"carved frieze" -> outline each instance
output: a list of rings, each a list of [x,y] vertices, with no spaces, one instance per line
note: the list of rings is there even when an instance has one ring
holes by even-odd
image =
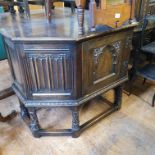
[[[118,56],[120,51],[121,45],[121,41],[117,41],[113,43],[112,46],[114,47],[112,55],[113,57],[113,63],[115,66],[118,62]]]
[[[116,66],[118,63],[119,55],[121,48],[121,41],[117,41],[115,42],[114,42],[108,45],[106,45],[93,49],[93,58],[94,62],[93,75],[93,83],[96,84],[100,82],[105,80],[114,76],[116,71]],[[109,63],[108,67],[110,68],[106,68],[99,72],[100,67],[101,68],[105,68],[104,67],[106,64],[106,62]],[[107,54],[104,55],[105,52],[109,53],[109,55],[107,58]],[[105,63],[104,65],[102,64]]]
[[[121,41],[117,41],[112,44],[112,45],[115,49],[117,53],[119,53],[121,46]]]
[[[72,111],[72,129],[74,130],[78,130],[79,128],[79,112],[77,111]]]
[[[131,51],[132,47],[132,37],[130,36],[129,35],[126,39],[125,44],[125,48],[129,48]]]
[[[124,61],[123,61],[120,72],[120,77],[122,77],[126,75],[127,74],[128,66],[128,60]]]
[[[113,64],[117,64],[118,60],[117,62],[118,57],[117,59],[121,46],[121,41],[117,41],[111,44],[112,45],[107,45],[97,48],[95,48],[93,52],[94,59],[94,63],[96,66],[99,62],[99,59],[102,54],[104,53],[105,49],[109,49],[109,53],[110,51],[112,53],[113,63]]]
[[[102,47],[94,49],[93,56],[94,54],[94,63],[97,64],[98,64],[99,58],[102,53],[103,55],[104,49],[107,47],[105,46]]]

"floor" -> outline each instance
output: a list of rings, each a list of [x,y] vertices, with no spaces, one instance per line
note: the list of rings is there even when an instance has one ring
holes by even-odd
[[[148,82],[144,85],[142,85],[142,79],[138,79],[134,87],[133,94],[129,96],[123,93],[123,102],[121,110],[118,111],[112,114],[84,132],[82,133],[80,137],[75,139],[70,137],[43,137],[38,139],[33,137],[27,126],[25,124],[21,119],[19,115],[12,120],[6,123],[0,123],[0,155],[69,155],[136,155],[155,155],[155,109],[150,106],[152,97],[155,90],[155,84]],[[56,127],[70,126],[70,112],[65,109],[43,109],[38,112],[39,119],[43,127],[47,126]],[[103,100],[95,99],[88,103],[81,112],[80,115],[82,122],[91,117],[95,114],[100,112],[104,104]],[[16,96],[13,96],[6,99],[0,101],[0,110],[4,116],[11,112],[11,111],[15,109],[19,112],[19,105]],[[8,66],[7,61],[0,61],[0,90],[7,87],[11,85],[10,71]],[[111,91],[104,95],[107,99],[112,100],[112,93]]]

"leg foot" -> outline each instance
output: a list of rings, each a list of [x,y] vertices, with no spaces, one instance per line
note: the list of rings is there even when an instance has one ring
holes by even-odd
[[[39,132],[37,131],[34,132],[34,130],[32,133],[35,138],[40,138],[41,136]]]
[[[30,121],[30,125],[29,123],[30,130],[31,130],[34,137],[38,138],[42,135],[39,134],[40,126],[38,120],[37,114],[36,113],[36,109],[34,108],[29,108],[28,111],[29,109]]]
[[[20,100],[19,103],[20,101],[20,105],[21,113],[20,111],[21,118],[25,121],[26,121],[30,119],[30,116],[28,110]]]
[[[76,138],[80,136],[79,128],[80,130],[79,121],[79,107],[72,107],[72,137],[75,138]]]
[[[77,7],[77,11],[78,25],[78,34],[80,35],[84,34],[84,26],[83,28],[84,20],[84,9],[81,7]]]

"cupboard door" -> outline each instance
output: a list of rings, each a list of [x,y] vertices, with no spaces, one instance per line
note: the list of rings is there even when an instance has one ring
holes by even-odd
[[[98,37],[100,38],[90,40],[84,43],[83,44],[83,56],[82,54],[83,60],[83,65],[82,63],[83,71],[82,69],[83,93],[84,95],[90,93],[94,92],[95,90],[99,90],[110,85],[121,78],[120,73],[120,71],[122,63],[123,57],[122,59],[123,54],[121,53],[125,52],[125,43],[126,33],[124,32],[118,32],[120,33],[115,33],[115,35],[110,35],[103,37]],[[124,59],[128,60],[128,56]],[[122,76],[124,76],[125,73],[124,72]]]

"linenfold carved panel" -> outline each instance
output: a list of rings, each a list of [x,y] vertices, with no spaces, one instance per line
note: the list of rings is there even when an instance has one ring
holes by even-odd
[[[63,53],[61,54],[53,53],[51,54],[26,54],[27,64],[29,68],[30,72],[30,74],[32,81],[31,80],[34,90],[32,91],[36,92],[40,92],[44,91],[49,92],[55,90],[59,92],[63,92],[66,90],[70,90],[72,86],[72,72],[71,57],[69,53]]]

